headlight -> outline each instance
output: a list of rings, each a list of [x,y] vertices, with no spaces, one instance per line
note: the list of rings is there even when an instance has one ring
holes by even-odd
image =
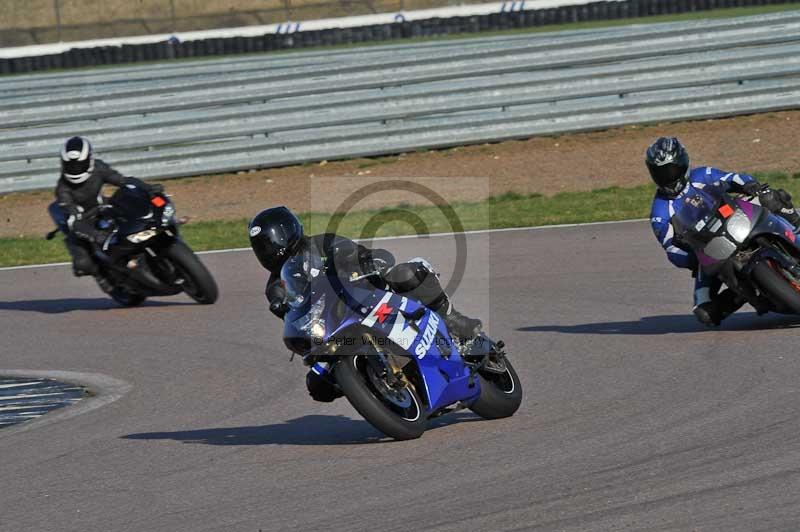
[[[175,212],[174,206],[172,204],[168,204],[163,208],[162,221],[162,225],[167,225],[171,221],[174,216]]]
[[[157,235],[157,231],[155,230],[149,229],[127,236],[128,240],[133,243],[140,243],[145,241]]]
[[[326,333],[325,320],[323,317],[325,306],[325,295],[312,304],[308,312],[304,315],[296,320],[294,324],[297,328],[315,338],[323,339]]]
[[[735,252],[737,248],[736,244],[727,238],[719,236],[714,238],[707,244],[703,250],[704,253],[710,257],[718,261],[724,260],[731,256]]]
[[[310,324],[310,330],[308,331],[311,336],[317,338],[324,338],[325,334],[325,325],[324,320],[320,319]]]
[[[751,231],[752,227],[751,222],[747,215],[739,209],[733,214],[731,215],[727,222],[726,227],[728,233],[735,241],[741,243],[747,238]]]

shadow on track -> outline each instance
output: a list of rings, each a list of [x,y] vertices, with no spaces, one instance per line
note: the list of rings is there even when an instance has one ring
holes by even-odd
[[[354,420],[341,415],[307,415],[280,423],[270,425],[204,429],[185,431],[131,434],[121,437],[125,439],[146,440],[174,440],[184,443],[214,445],[331,445],[364,444],[392,441],[363,420]],[[472,413],[453,413],[430,421],[428,425],[429,430],[461,422],[470,422],[482,419]]]
[[[0,301],[0,310],[31,312],[37,312],[47,314],[58,314],[83,310],[88,310],[92,311],[118,309],[124,308],[109,298],[97,297],[99,298],[71,298],[34,300]],[[140,306],[145,307],[155,307],[181,305],[195,305],[191,302],[164,302],[147,300]]]
[[[791,316],[775,314],[768,314],[760,317],[754,312],[745,312],[735,314],[722,322],[721,326],[710,328],[699,323],[692,314],[647,316],[633,321],[602,322],[573,325],[550,325],[522,327],[516,330],[524,332],[557,332],[567,334],[637,335],[658,335],[674,333],[696,333],[710,331],[747,331],[792,328],[800,326],[800,316]]]

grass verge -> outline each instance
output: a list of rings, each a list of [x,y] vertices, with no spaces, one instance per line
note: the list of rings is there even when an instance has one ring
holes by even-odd
[[[549,198],[538,194],[524,195],[511,192],[476,203],[453,203],[448,217],[439,206],[416,206],[404,205],[378,210],[355,211],[337,219],[326,213],[306,213],[302,215],[307,234],[314,234],[333,229],[338,233],[353,238],[446,232],[457,230],[475,230],[632,219],[648,217],[653,190],[649,185],[628,188],[614,187],[584,192],[563,192]],[[183,237],[195,251],[199,251],[248,246],[247,219],[226,221],[207,221],[187,224],[182,230]],[[0,267],[68,261],[68,256],[59,238],[53,241],[25,237],[0,239]],[[800,174],[757,174],[758,180],[789,191],[792,195],[800,197]]]

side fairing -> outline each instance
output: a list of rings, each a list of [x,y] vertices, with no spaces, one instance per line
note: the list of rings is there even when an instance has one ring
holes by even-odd
[[[390,341],[416,362],[425,385],[425,392],[429,402],[429,413],[459,401],[468,401],[478,396],[480,392],[477,380],[470,386],[468,381],[469,372],[450,337],[443,320],[439,315],[411,299],[388,292],[374,290],[365,298],[360,298],[359,314],[363,316],[360,320],[362,326],[372,330],[377,341]],[[354,322],[347,318],[337,330],[341,330]],[[411,317],[419,316],[418,320]]]
[[[765,216],[761,216],[759,220],[756,216],[757,223],[750,235],[750,239],[759,235],[766,234],[773,234],[789,242],[797,247],[796,237],[793,226],[783,218],[777,215],[768,212]]]

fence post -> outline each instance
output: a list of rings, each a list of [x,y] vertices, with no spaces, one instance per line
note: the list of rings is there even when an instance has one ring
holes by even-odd
[[[56,20],[57,32],[57,36],[58,42],[62,42],[62,27],[60,9],[60,0],[54,0],[54,8]]]
[[[176,33],[176,17],[175,4],[175,0],[170,0],[170,7],[171,19],[172,33]]]

